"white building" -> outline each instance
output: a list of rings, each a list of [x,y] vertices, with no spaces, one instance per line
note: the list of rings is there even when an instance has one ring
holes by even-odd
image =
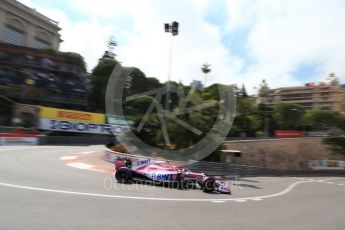
[[[0,0],[0,42],[2,42],[20,46],[25,46],[33,48],[47,49],[48,48],[58,50],[61,40],[59,32],[60,28],[57,22],[41,14],[35,10],[15,0]]]

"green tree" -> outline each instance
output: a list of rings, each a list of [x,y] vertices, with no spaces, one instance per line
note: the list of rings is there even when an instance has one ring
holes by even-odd
[[[70,59],[72,59],[72,61],[73,63],[78,65],[79,66],[85,71],[86,71],[86,64],[84,60],[83,56],[78,53],[72,52],[62,52],[62,54]]]
[[[323,140],[325,144],[329,145],[331,149],[332,150],[337,153],[344,154],[345,156],[345,137],[328,137]]]
[[[303,124],[304,108],[301,106],[296,104],[286,103],[280,103],[275,106],[273,110],[273,117],[277,125],[277,128],[282,129],[294,129],[299,128]]]
[[[149,107],[153,101],[154,98],[150,96],[143,96],[132,100],[126,103],[125,106],[124,110],[126,114],[131,115],[140,115],[140,117],[142,117],[141,115],[144,115]]]
[[[91,78],[91,90],[89,94],[89,106],[91,111],[96,112],[105,113],[105,97],[106,87],[110,76],[115,66],[115,65],[119,62],[114,59],[107,59],[101,58],[103,59],[100,59],[98,64],[92,71]]]
[[[248,97],[250,96],[244,97],[241,96],[237,98],[236,115],[234,123],[234,131],[237,130],[240,132],[236,134],[238,135],[245,136],[254,136],[256,131],[257,126],[257,122],[256,122],[258,117],[255,113],[257,112],[257,108],[254,97]]]
[[[267,83],[265,79],[263,79],[261,84],[260,85],[258,92],[258,96],[261,97],[268,97],[269,95],[269,88]]]
[[[162,82],[161,84],[160,81],[156,78],[152,77],[148,77],[150,78],[147,78],[147,86],[149,87],[146,87],[150,90],[155,89],[157,89],[163,86]]]
[[[205,88],[202,92],[202,98],[205,100],[213,99],[215,100],[219,100],[219,92],[218,88],[222,86],[221,84],[214,84],[210,85],[211,86]]]
[[[242,84],[242,86],[239,92],[239,96],[244,97],[248,97],[248,95],[244,84]]]
[[[320,131],[321,130],[329,130],[333,128],[345,130],[345,120],[344,116],[340,114],[341,113],[335,111],[321,110],[310,110],[305,113],[304,118],[305,125],[309,127],[312,130]]]

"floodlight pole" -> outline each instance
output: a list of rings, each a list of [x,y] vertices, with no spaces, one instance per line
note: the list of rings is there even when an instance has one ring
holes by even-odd
[[[172,57],[172,45],[173,41],[172,37],[178,35],[178,29],[179,23],[175,21],[170,24],[166,23],[164,24],[165,32],[171,33],[172,35],[170,39],[169,52],[169,56],[168,75],[168,79],[166,88],[167,90],[166,94],[165,109],[166,111],[170,110],[170,85],[171,75]]]

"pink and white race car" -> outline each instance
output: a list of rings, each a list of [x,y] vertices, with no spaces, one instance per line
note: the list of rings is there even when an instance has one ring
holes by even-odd
[[[120,157],[115,160],[115,166],[116,170],[115,177],[118,182],[123,183],[127,183],[131,181],[151,181],[157,183],[163,183],[176,184],[180,189],[188,187],[196,188],[197,183],[203,191],[209,193],[216,191],[220,193],[231,194],[230,188],[226,186],[224,182],[216,179],[203,173],[196,173],[192,172],[186,168],[177,167],[164,160],[140,159],[130,158],[124,157],[122,158]]]

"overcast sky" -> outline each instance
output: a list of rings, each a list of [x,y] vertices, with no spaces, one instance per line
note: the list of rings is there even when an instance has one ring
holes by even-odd
[[[172,80],[181,81],[187,85],[193,80],[204,80],[203,75],[200,70],[201,65],[206,62],[210,64],[212,69],[207,79],[207,84],[218,82],[226,84],[245,84],[248,91],[253,93],[264,77],[271,88],[322,81],[333,71],[345,84],[345,1],[341,0],[232,0],[227,1],[217,0],[121,0],[99,0],[95,1],[75,0],[19,0],[25,4],[34,8],[54,20],[59,21],[63,41],[60,50],[78,52],[84,56],[90,72],[106,49],[106,43],[112,35],[118,43],[116,50],[117,59],[127,66],[137,66],[149,76],[156,77],[163,82],[167,80],[168,74],[170,34],[164,33],[163,24],[177,20],[180,24],[180,35],[173,38],[172,69]]]

